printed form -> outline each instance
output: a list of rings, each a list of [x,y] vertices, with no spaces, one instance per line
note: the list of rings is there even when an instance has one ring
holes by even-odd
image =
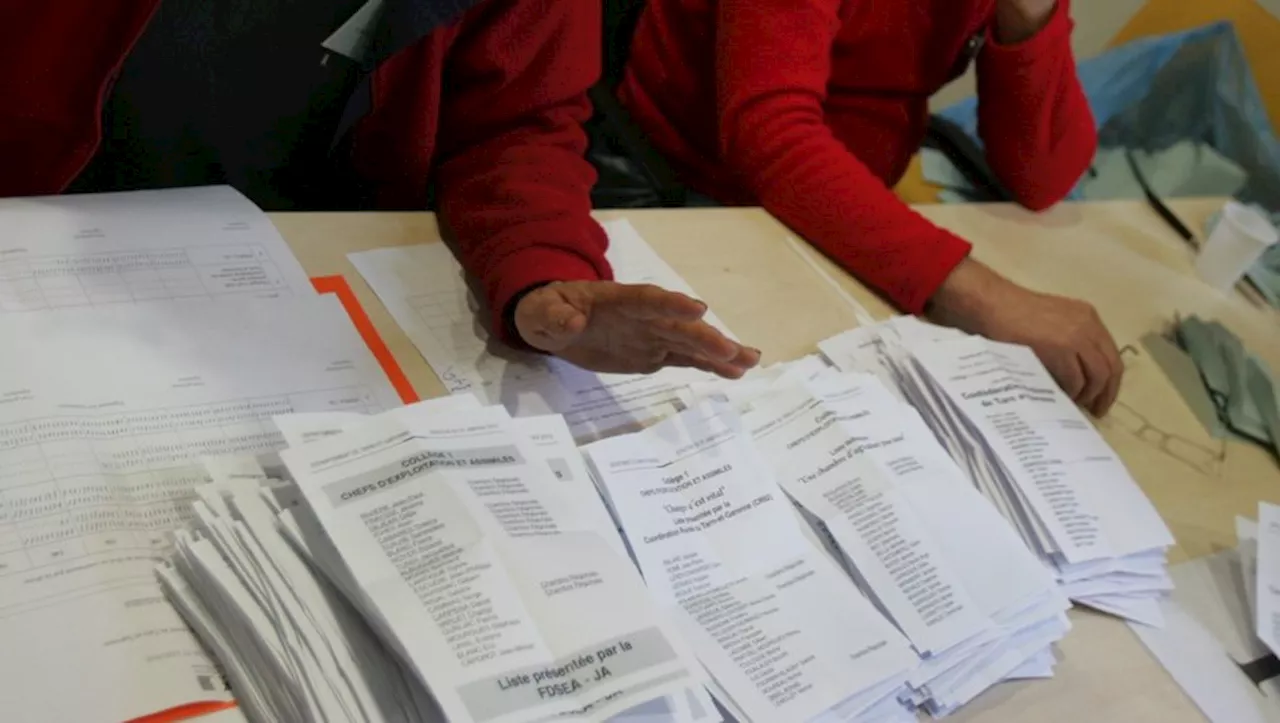
[[[367,600],[450,720],[504,723],[568,715],[570,720],[601,721],[650,699],[678,696],[701,681],[701,668],[650,600],[636,572],[562,494],[563,487],[537,453],[515,431],[504,409],[489,408],[447,416],[406,420],[392,414],[281,454],[291,474]]]
[[[1055,549],[1068,564],[1160,550],[1172,544],[1172,537],[1160,517],[1112,450],[1075,405],[1067,399],[1028,348],[970,338],[924,346],[915,358],[965,415],[1012,473],[1017,489],[1049,533]]]
[[[563,487],[560,491],[577,507],[580,518],[597,531],[622,559],[630,559],[623,540],[592,481],[580,452],[574,443],[564,420],[557,415],[511,419],[512,429],[530,444],[532,450],[540,455]],[[303,555],[352,600],[363,599],[363,594],[311,513],[284,508],[279,517],[283,532]],[[610,718],[615,723],[652,720],[656,723],[694,723],[718,718],[714,705],[701,685],[694,685],[681,694],[648,701]],[[363,425],[370,418],[356,413],[304,413],[277,417],[274,421],[291,446],[298,446]],[[461,394],[421,402],[387,411],[382,415],[406,421],[429,419],[432,415],[450,414],[481,409],[480,402],[471,394]],[[219,460],[213,462],[221,470],[235,465]],[[298,492],[291,483],[286,483],[293,493]]]
[[[560,415],[543,415],[511,419],[512,429],[529,443],[533,451],[541,457],[564,487],[562,494],[578,507],[582,519],[592,522],[594,527],[623,558],[628,557],[623,541],[587,469],[581,453],[574,441],[567,424]],[[273,420],[292,448],[323,438],[336,435],[347,429],[356,427],[368,421],[367,417],[353,413],[311,413],[279,416]],[[472,411],[483,408],[478,399],[471,394],[459,394],[420,402],[385,412],[406,422],[445,413]]]
[[[893,320],[858,335],[843,335],[822,345],[825,353],[839,364],[865,368],[866,337],[878,337],[876,357],[899,392],[917,408],[929,428],[976,487],[1020,533],[1027,545],[1055,570],[1062,592],[1075,601],[1102,611],[1154,625],[1162,624],[1158,598],[1171,588],[1163,554],[1173,539],[1148,499],[1095,428],[1059,388],[1030,349],[951,333],[941,333],[917,320]]]
[[[222,186],[0,200],[0,314],[157,301],[184,301],[247,297],[268,298],[315,295],[308,277],[266,215],[233,188]]]
[[[329,585],[313,574],[313,568],[285,538],[276,516],[281,510],[279,481],[268,479],[252,457],[238,457],[243,466],[227,478],[228,464],[206,467],[214,481],[196,489],[199,500],[192,505],[196,520],[192,529],[175,532],[176,547],[170,562],[157,569],[167,595],[218,660],[236,695],[238,705],[255,721],[325,720],[376,723],[424,723],[444,720],[430,695],[373,635],[364,619]]]
[[[760,453],[773,468],[783,489],[807,511],[849,564],[850,574],[905,633],[926,660],[910,679],[913,687],[926,691],[936,710],[956,707],[1041,654],[1070,628],[1063,614],[1070,604],[1056,591],[1054,579],[996,510],[970,486],[913,410],[899,402],[874,376],[848,374],[811,381],[807,386],[757,399],[743,421],[751,429]],[[1037,635],[1012,639],[1025,628],[1037,628]]]
[[[194,701],[228,698],[212,664],[158,588],[153,567],[170,549],[166,533],[187,523],[193,488],[206,480],[199,460],[209,455],[270,450],[283,444],[271,417],[288,412],[340,410],[368,413],[398,404],[397,397],[335,298],[314,296],[266,301],[243,300],[178,307],[171,304],[125,305],[0,316],[0,339],[21,353],[0,355],[0,648],[28,652],[0,657],[0,673],[7,682],[0,697],[0,721],[125,720]]]
[[[480,319],[484,316],[468,286],[463,271],[446,245],[440,243],[380,249],[350,254],[349,258],[451,393],[468,392],[478,394],[486,403],[505,405],[514,416],[563,414],[578,441],[594,439],[622,430],[632,429],[678,410],[679,391],[689,383],[714,379],[712,375],[689,369],[667,369],[652,375],[594,374],[559,359],[515,351],[492,342]],[[607,255],[619,283],[649,283],[696,297],[689,285],[654,252],[629,223],[624,220],[604,223],[610,242]],[[723,332],[730,333],[713,313],[706,319]]]
[[[788,501],[754,453],[748,437],[728,409],[703,404],[640,433],[607,439],[585,449],[607,492],[651,592],[673,614],[722,692],[722,703],[754,722],[808,721],[824,716],[853,721],[899,691],[917,660],[908,643],[862,595],[828,557],[804,535]]]

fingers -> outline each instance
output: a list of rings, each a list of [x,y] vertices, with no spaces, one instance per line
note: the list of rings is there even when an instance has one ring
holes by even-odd
[[[1091,410],[1095,417],[1101,418],[1106,415],[1117,400],[1119,393],[1123,376],[1123,370],[1121,369],[1111,374],[1108,383],[1103,392],[1096,401]]]
[[[742,346],[741,350],[737,356],[729,361],[731,365],[741,368],[745,371],[755,367],[759,364],[763,353],[758,349]]]
[[[518,333],[524,341],[535,348],[554,353],[562,350],[573,343],[585,329],[588,321],[586,314],[567,302],[557,293],[549,289],[544,292],[540,290],[525,297],[517,308],[515,320]]]
[[[729,379],[736,379],[741,378],[749,367],[745,367],[722,361],[717,361],[680,353],[671,353],[664,360],[664,366],[681,367],[691,367]]]
[[[1078,355],[1070,351],[1041,354],[1042,361],[1068,397],[1074,400],[1078,400],[1086,385],[1086,376]]]
[[[1086,328],[1087,337],[1080,341],[1082,359],[1088,379],[1086,390],[1078,402],[1096,417],[1103,417],[1114,403],[1118,396],[1123,373],[1123,364],[1118,347],[1095,309],[1089,306],[1089,324]]]
[[[655,337],[673,346],[678,351],[719,361],[728,361],[736,357],[742,350],[742,346],[727,337],[720,331],[703,321],[677,321],[662,319],[651,323],[650,330]]]
[[[1111,380],[1112,374],[1108,361],[1103,353],[1094,345],[1088,345],[1077,352],[1079,366],[1083,370],[1084,380],[1083,387],[1077,395],[1073,395],[1073,399],[1082,407],[1091,411],[1095,410]]]
[[[1108,334],[1106,337],[1098,341],[1097,348],[1098,353],[1105,362],[1108,376],[1104,388],[1090,406],[1090,410],[1095,417],[1104,417],[1117,400],[1122,382],[1124,369],[1123,362],[1114,342]]]
[[[672,338],[657,338],[654,342],[668,348],[668,354],[664,365],[693,367],[731,379],[738,379],[747,371],[759,363],[761,353],[757,350],[742,346],[726,339],[733,347],[728,353],[706,354],[702,347],[675,334]]]
[[[617,305],[619,312],[633,319],[642,320],[668,319],[694,321],[701,319],[707,311],[706,304],[683,294],[667,290],[651,284],[641,285],[615,285],[603,301]]]

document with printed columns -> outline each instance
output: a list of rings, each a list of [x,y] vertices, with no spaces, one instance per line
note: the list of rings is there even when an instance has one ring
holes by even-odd
[[[603,720],[646,700],[682,694],[704,675],[689,650],[653,604],[633,566],[618,554],[560,493],[563,487],[527,442],[516,435],[504,410],[489,408],[432,420],[385,417],[283,453],[282,457],[319,522],[396,644],[451,720],[502,723],[538,721],[566,713],[584,721]]]
[[[624,558],[628,555],[613,520],[591,478],[581,454],[563,417],[556,415],[511,418],[512,428],[531,445],[533,450],[542,458],[563,486],[562,493],[578,507],[583,519],[591,522],[611,546]],[[298,446],[354,428],[368,421],[363,415],[348,413],[325,414],[312,413],[279,416],[273,421],[292,446]],[[460,394],[420,402],[387,412],[405,421],[448,412],[472,411],[482,408],[480,401],[472,395]]]
[[[0,314],[45,312],[59,309],[155,302],[188,302],[213,299],[278,298],[316,295],[312,283],[268,217],[250,201],[230,186],[217,186],[0,200]]]
[[[228,699],[215,668],[159,590],[153,569],[169,548],[168,532],[188,522],[193,489],[205,480],[199,461],[206,455],[265,451],[283,446],[270,418],[293,411],[343,410],[370,413],[399,403],[396,395],[335,297],[312,296],[264,301],[245,300],[193,305],[140,304],[0,316],[0,339],[22,353],[0,354],[0,648],[25,654],[0,656],[0,676],[7,681],[0,699],[0,721],[126,720],[194,701]],[[68,681],[74,681],[76,695],[67,695]]]
[[[1029,349],[971,337],[923,346],[915,358],[964,414],[1012,473],[1012,481],[1050,534],[1057,551],[1067,564],[1160,550],[1172,544],[1172,537],[1157,512],[1129,475],[1125,467],[1085,417],[1060,390]]]
[[[768,722],[809,721],[839,709],[841,717],[852,720],[901,689],[917,657],[903,638],[804,533],[786,498],[751,447],[749,437],[734,414],[722,407],[701,404],[640,433],[608,439],[586,447],[587,454],[608,494],[650,590],[673,615],[733,709],[741,711],[749,721]]]
[[[913,409],[900,402],[877,378],[859,373],[813,380],[804,386],[757,398],[744,418],[762,455],[773,467],[783,488],[797,500],[849,561],[850,572],[872,599],[877,600],[927,658],[910,679],[934,712],[954,708],[1043,653],[1070,628],[1063,613],[1069,606],[1049,573],[995,509],[967,482]],[[1037,633],[1014,640],[1026,628]],[[950,633],[939,641],[939,631]]]

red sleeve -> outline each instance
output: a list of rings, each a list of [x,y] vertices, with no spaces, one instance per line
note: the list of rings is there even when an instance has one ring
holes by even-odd
[[[1094,158],[1097,138],[1093,117],[1078,80],[1070,44],[1072,25],[1069,15],[1069,0],[1059,0],[1050,21],[1032,37],[1014,45],[1000,45],[989,30],[977,63],[978,129],[993,171],[1021,204],[1033,210],[1043,210],[1066,197]]]
[[[717,24],[717,87],[722,160],[741,178],[769,212],[901,308],[916,314],[970,249],[969,243],[927,221],[901,201],[835,137],[825,123],[823,111],[833,40],[840,27],[839,0],[719,0]]]
[[[448,56],[440,126],[441,162],[435,174],[441,219],[456,237],[463,266],[482,282],[493,316],[493,329],[510,343],[502,316],[511,297],[532,285],[552,281],[608,279],[612,275],[604,255],[608,239],[591,216],[590,192],[596,172],[584,157],[587,141],[582,125],[592,112],[585,92],[600,74],[600,3],[593,0],[491,0],[467,15]]]

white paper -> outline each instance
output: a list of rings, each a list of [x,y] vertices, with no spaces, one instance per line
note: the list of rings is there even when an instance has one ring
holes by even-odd
[[[594,484],[566,423],[558,414],[511,419],[512,429],[527,441],[564,487],[562,494],[578,507],[580,516],[589,523],[621,557],[627,557],[625,546]],[[287,415],[275,418],[274,422],[291,446],[299,446],[355,428],[369,421],[367,417],[352,413],[312,413]],[[417,419],[429,419],[436,414],[472,411],[482,408],[479,401],[471,394],[461,394],[418,402],[386,413],[407,422]]]
[[[689,383],[714,379],[712,375],[689,369],[667,369],[652,375],[593,374],[557,358],[514,351],[491,340],[479,317],[482,311],[470,291],[461,268],[444,243],[388,248],[351,254],[350,259],[451,393],[472,392],[491,404],[502,404],[515,416],[564,414],[576,439],[587,440],[634,428],[676,411],[681,390]],[[607,256],[619,283],[648,283],[695,296],[687,284],[653,251],[625,219],[604,224],[610,240]],[[713,314],[707,314],[708,322],[729,333]]]
[[[1260,501],[1257,531],[1256,593],[1255,603],[1257,636],[1274,653],[1280,650],[1280,507]]]
[[[946,391],[1013,475],[1014,481],[1067,563],[1130,555],[1172,545],[1172,537],[1158,514],[1114,453],[1080,411],[1068,400],[1027,348],[968,338],[919,347],[915,358]]]
[[[1243,581],[1244,597],[1252,630],[1257,630],[1258,610],[1258,591],[1257,587],[1258,575],[1259,533],[1258,522],[1237,516],[1236,521],[1238,563],[1240,567],[1240,575]]]
[[[1268,704],[1238,667],[1226,654],[1217,640],[1194,618],[1173,601],[1164,601],[1161,605],[1165,625],[1162,629],[1134,623],[1130,625],[1136,635],[1212,723],[1274,723],[1280,719],[1277,708]]]
[[[906,642],[801,532],[783,494],[751,450],[749,438],[728,414],[704,406],[689,410],[642,433],[604,440],[587,447],[587,453],[606,488],[650,590],[669,609],[722,690],[751,721],[807,721],[874,687],[898,687],[916,659]]]
[[[812,522],[833,540],[836,558],[843,559],[852,578],[898,625],[926,658],[909,679],[918,704],[939,715],[960,706],[1025,664],[1066,633],[1066,600],[1056,591],[1053,578],[995,509],[966,482],[915,412],[898,401],[874,376],[845,374],[823,378],[755,400],[743,422],[752,430],[761,455],[772,465],[784,489],[808,512]]]
[[[1059,388],[1030,349],[992,342],[904,316],[835,336],[819,344],[825,356],[842,369],[870,372],[919,412],[919,418],[967,479],[1013,527],[1028,546],[1059,579],[1062,591],[1074,601],[1117,615],[1158,625],[1162,617],[1155,601],[1170,588],[1163,555],[1173,537],[1114,452]]]
[[[532,721],[574,710],[586,720],[601,720],[655,697],[679,694],[700,678],[696,662],[652,605],[633,567],[616,553],[560,493],[564,487],[513,428],[503,409],[490,408],[444,417],[406,421],[391,415],[282,454],[318,519],[373,609],[401,647],[402,654],[437,698],[450,721]]]
[[[0,312],[41,312],[56,309],[163,301],[172,302],[247,297],[267,298],[316,295],[306,274],[266,215],[231,187],[221,186],[119,193],[29,198],[0,199]]]
[[[841,412],[803,392],[759,404],[743,421],[753,432],[761,454],[771,464],[784,491],[824,523],[844,553],[850,556],[865,593],[877,600],[921,654],[938,654],[988,629],[993,623],[977,608],[952,567],[916,514],[910,501],[897,490],[889,474],[863,453],[865,447],[878,444],[905,447],[900,425],[896,437],[891,434],[872,440],[854,434],[841,423]],[[882,409],[881,425],[893,423],[893,409]],[[870,415],[871,411],[861,410],[852,413]]]
[[[0,656],[0,670],[10,694],[0,702],[0,720],[124,720],[194,700],[225,699],[211,664],[157,588],[152,567],[169,545],[165,533],[190,521],[187,505],[194,486],[205,481],[198,460],[208,455],[260,451],[279,447],[282,441],[269,420],[278,413],[337,409],[370,413],[398,402],[393,390],[334,297],[314,297],[180,306],[165,304],[126,305],[0,317],[0,338],[19,353],[0,355],[0,538],[0,648],[27,651],[24,656]],[[76,680],[76,696],[65,695],[67,680]]]

